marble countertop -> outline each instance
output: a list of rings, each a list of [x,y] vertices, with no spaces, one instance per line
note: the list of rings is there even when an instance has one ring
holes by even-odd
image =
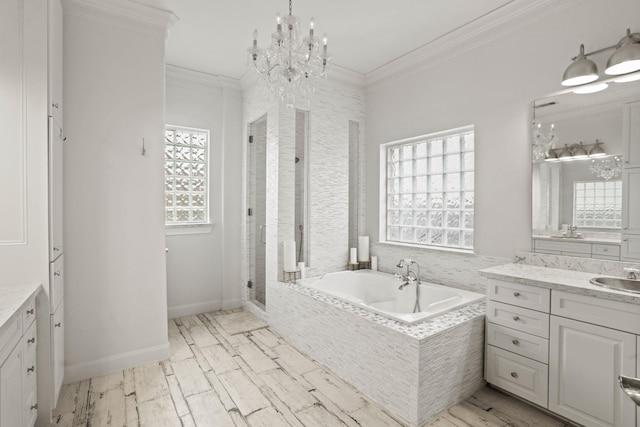
[[[538,240],[545,240],[566,242],[589,243],[600,243],[605,244],[620,245],[620,239],[611,239],[595,237],[574,238],[568,237],[546,236],[536,235],[531,238]]]
[[[481,270],[480,273],[485,277],[500,280],[507,280],[529,285],[590,296],[636,304],[640,304],[640,294],[606,288],[592,284],[588,281],[595,277],[602,277],[607,275],[592,273],[536,266],[518,263],[511,263]]]
[[[24,303],[32,296],[38,293],[42,288],[41,284],[33,284],[27,285],[23,284],[19,285],[4,285],[0,285],[0,328],[6,323],[13,314],[17,312]]]

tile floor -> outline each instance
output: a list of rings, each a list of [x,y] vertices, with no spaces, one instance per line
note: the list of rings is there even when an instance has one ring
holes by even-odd
[[[169,321],[170,359],[63,386],[51,425],[56,427],[139,426],[159,427],[166,426],[186,427],[263,426],[307,426],[398,427],[404,424],[324,367],[298,351],[251,314],[240,310],[183,317]],[[505,426],[518,427],[565,427],[569,425],[513,398],[489,388],[482,388],[464,402],[451,408],[433,421],[431,427]]]

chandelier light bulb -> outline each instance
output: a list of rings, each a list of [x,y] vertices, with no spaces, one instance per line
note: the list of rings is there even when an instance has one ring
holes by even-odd
[[[280,13],[278,12],[276,16],[276,21],[278,26],[280,26],[282,21],[282,19]]]
[[[313,16],[310,20],[310,32],[312,35],[314,28],[314,20]]]

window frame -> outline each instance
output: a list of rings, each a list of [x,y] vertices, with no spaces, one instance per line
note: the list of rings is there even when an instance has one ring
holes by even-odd
[[[196,222],[176,222],[168,223],[166,220],[166,194],[167,196],[166,183],[164,192],[165,200],[164,204],[165,220],[165,227],[168,235],[177,234],[192,234],[207,233],[211,232],[212,227],[211,216],[211,151],[211,133],[209,129],[181,126],[169,124],[165,124],[164,130],[163,153],[165,171],[166,173],[166,163],[167,159],[164,153],[167,145],[166,140],[166,134],[167,130],[178,131],[185,131],[195,133],[202,133],[206,135],[205,154],[205,174],[204,178],[205,192],[204,190],[205,202],[204,208],[205,214],[205,220]],[[164,179],[166,180],[167,176],[165,172]],[[192,194],[190,190],[188,194]]]
[[[476,154],[475,133],[475,125],[467,125],[459,127],[445,130],[380,144],[380,159],[379,166],[380,190],[379,195],[380,199],[379,204],[379,242],[392,245],[405,246],[425,249],[472,254],[475,249],[475,225],[471,228],[473,244],[471,248],[438,245],[404,241],[389,240],[387,235],[388,223],[387,225],[388,215],[388,161],[387,154],[390,147],[399,146],[424,142],[439,138],[446,138],[447,136],[467,133],[472,131],[474,135],[473,162],[473,191],[474,195],[473,214],[475,223],[475,176],[476,172],[475,159]],[[432,175],[427,168],[427,176]],[[458,153],[470,152],[461,150]],[[443,170],[441,175],[444,177],[445,173]],[[442,194],[446,193],[443,188]],[[417,226],[411,225],[413,229]],[[461,216],[460,221],[464,221]],[[412,177],[416,176],[413,172]],[[462,208],[460,212],[465,211]],[[462,176],[463,169],[460,173]],[[428,229],[432,227],[425,227]]]
[[[582,180],[574,181],[572,191],[573,191],[572,200],[573,204],[572,215],[572,223],[583,229],[602,231],[610,231],[608,230],[619,231],[622,229],[622,214],[623,185],[622,179],[614,179],[610,180]],[[606,184],[616,183],[616,188],[610,190],[618,192],[612,196],[614,200],[618,202],[619,212],[619,224],[617,227],[613,226],[605,226],[587,225],[579,222],[589,220],[594,221],[598,221],[594,218],[580,219],[577,218],[578,194],[577,195],[578,190],[577,186],[580,184],[586,185],[591,184],[595,185],[599,183],[604,184],[605,188],[602,189],[606,192],[607,191]],[[597,207],[594,199],[594,203],[588,207],[594,208]],[[604,201],[608,200],[606,194],[604,196]],[[595,188],[592,190],[596,191],[599,189]],[[610,221],[616,221],[614,218]],[[583,191],[587,191],[586,187]],[[606,219],[602,221],[608,221]]]

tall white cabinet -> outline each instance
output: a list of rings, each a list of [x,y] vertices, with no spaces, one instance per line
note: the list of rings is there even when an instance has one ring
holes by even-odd
[[[622,261],[640,261],[640,215],[637,214],[640,210],[640,101],[625,104],[623,115],[623,128],[624,160],[622,177],[623,181],[623,206],[621,256]]]

